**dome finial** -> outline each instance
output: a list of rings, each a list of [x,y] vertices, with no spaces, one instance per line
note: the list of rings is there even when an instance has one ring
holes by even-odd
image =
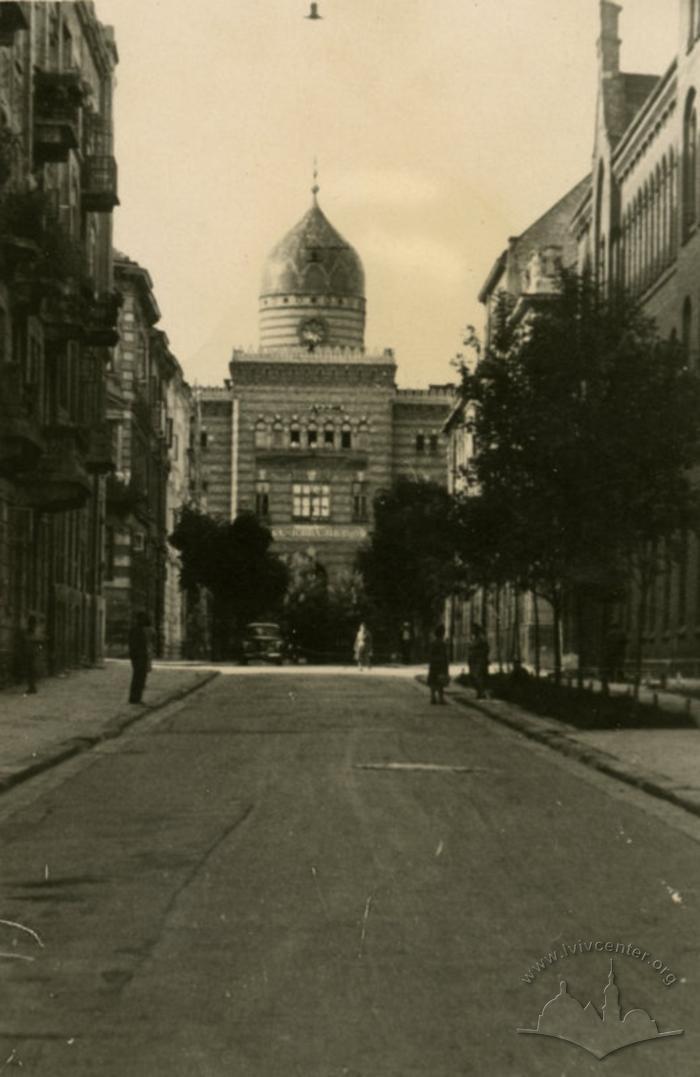
[[[314,182],[312,188],[311,187],[314,203],[317,204],[317,196],[320,190],[318,182],[318,164],[317,159],[318,158],[314,157],[313,178]]]

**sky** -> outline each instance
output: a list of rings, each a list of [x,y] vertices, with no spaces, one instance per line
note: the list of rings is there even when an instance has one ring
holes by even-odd
[[[460,349],[464,326],[484,323],[477,292],[511,235],[517,235],[587,173],[591,158],[596,89],[598,0],[318,0],[322,21],[306,21],[309,0],[96,0],[98,18],[114,26],[120,55],[115,96],[115,132],[121,206],[114,212],[115,246],[149,269],[162,315],[161,323],[190,383],[221,385],[233,347],[257,348],[259,284],[266,255],[310,206],[314,157],[318,160],[321,205],[330,221],[359,252],[367,274],[367,349],[395,348],[399,385],[419,387],[455,379],[449,362]],[[621,20],[622,70],[662,74],[679,43],[678,0],[625,0]]]

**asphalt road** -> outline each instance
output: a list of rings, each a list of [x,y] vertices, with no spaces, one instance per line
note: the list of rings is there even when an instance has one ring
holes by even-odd
[[[463,1075],[696,1075],[700,1069],[700,821],[521,738],[463,706],[431,707],[420,685],[378,673],[320,676],[301,671],[224,676],[170,711],[150,716],[120,739],[25,785],[0,800],[0,918],[0,966],[0,1074],[88,1077],[444,1077]],[[644,1008],[664,1031],[683,1029],[685,1034],[624,1048],[602,1061],[562,1039],[516,1033],[535,1026],[540,1012],[566,979],[570,995],[601,1010],[611,960],[604,942],[631,944],[668,967],[663,975],[631,953],[613,959],[623,1009]],[[526,983],[522,978],[539,957],[556,950],[560,957]],[[563,942],[578,952],[561,958]]]

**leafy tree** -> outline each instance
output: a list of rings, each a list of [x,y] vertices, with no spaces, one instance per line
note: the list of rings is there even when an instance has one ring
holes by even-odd
[[[585,604],[597,603],[602,612],[600,633],[604,633],[605,615],[631,568],[635,567],[642,602],[659,561],[653,552],[695,523],[697,504],[688,469],[698,460],[700,388],[678,344],[660,339],[652,322],[622,296],[602,297],[588,278],[563,274],[560,294],[526,317],[511,316],[504,300],[499,307],[490,343],[471,370],[463,365],[463,397],[474,403],[475,454],[468,467],[468,479],[484,502],[484,513],[502,512],[503,526],[493,532],[495,558],[500,559],[514,579],[546,597],[554,612],[555,673],[560,674],[559,627],[566,604],[580,612]]]
[[[319,660],[347,657],[352,654],[352,645],[359,622],[366,616],[367,606],[361,579],[357,574],[349,574],[330,584],[323,564],[306,553],[297,553],[290,558],[289,565],[290,580],[285,599],[285,619],[302,653],[308,657]]]
[[[205,588],[212,596],[212,643],[215,658],[230,657],[235,647],[236,638],[247,623],[261,616],[266,616],[279,607],[287,585],[288,574],[285,564],[269,550],[273,539],[270,532],[252,513],[240,513],[232,523],[217,519],[191,508],[185,508],[169,541],[181,554],[181,588],[195,593]]]
[[[445,598],[456,589],[463,574],[456,553],[457,529],[452,498],[442,486],[432,482],[403,477],[396,480],[390,489],[381,492],[374,498],[374,527],[369,543],[358,552],[357,566],[363,580],[366,593],[375,610],[375,614],[395,647],[400,626],[405,620],[414,623],[425,633],[441,618]]]

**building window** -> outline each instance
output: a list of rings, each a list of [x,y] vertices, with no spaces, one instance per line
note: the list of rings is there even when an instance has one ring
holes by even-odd
[[[429,438],[429,450],[431,454],[436,454],[438,451],[439,444],[437,435],[433,434]]]
[[[166,418],[166,439],[168,448],[172,448],[173,444],[174,436],[173,425],[174,427],[173,418]]]
[[[267,448],[269,445],[268,427],[264,420],[260,419],[255,423],[254,439],[255,437],[255,447],[262,449]]]
[[[293,518],[297,520],[314,520],[330,518],[330,486],[326,484],[314,483],[304,483],[302,484],[293,484]]]
[[[135,531],[133,534],[132,544],[133,552],[138,553],[143,553],[145,550],[145,537],[143,532],[139,531]]]
[[[341,432],[341,449],[352,449],[352,434],[350,425],[346,423],[343,426]]]
[[[684,117],[683,153],[683,212],[684,234],[685,239],[695,223],[697,214],[697,128],[696,94],[693,90],[688,95]]]
[[[208,445],[208,433],[205,429],[200,432],[200,446],[202,449],[206,449]]]
[[[290,446],[295,449],[300,447],[301,441],[301,436],[300,429],[298,425],[293,425],[290,430]]]
[[[273,425],[272,432],[272,442],[274,447],[282,447],[284,443],[284,432],[282,423],[280,420],[276,420]]]
[[[425,437],[423,433],[417,433],[415,440],[415,449],[417,453],[423,453],[425,450]]]
[[[256,513],[259,518],[266,519],[269,517],[269,484],[265,482],[258,482],[256,485]]]
[[[368,447],[369,433],[368,423],[364,420],[359,423],[357,434],[357,448],[361,450],[367,450]]]
[[[363,482],[359,481],[353,483],[352,495],[353,513],[353,521],[358,522],[363,522],[367,520],[368,514],[367,484]]]
[[[335,432],[334,428],[331,424],[327,424],[324,430],[324,445],[328,448],[333,448],[335,441]]]
[[[105,562],[104,577],[106,581],[112,581],[114,578],[115,556],[115,532],[113,527],[107,526],[105,530]]]
[[[175,432],[172,436],[172,454],[173,460],[177,462],[179,459],[179,436]]]
[[[318,430],[315,424],[310,424],[307,430],[307,439],[308,447],[314,449],[318,446]]]

